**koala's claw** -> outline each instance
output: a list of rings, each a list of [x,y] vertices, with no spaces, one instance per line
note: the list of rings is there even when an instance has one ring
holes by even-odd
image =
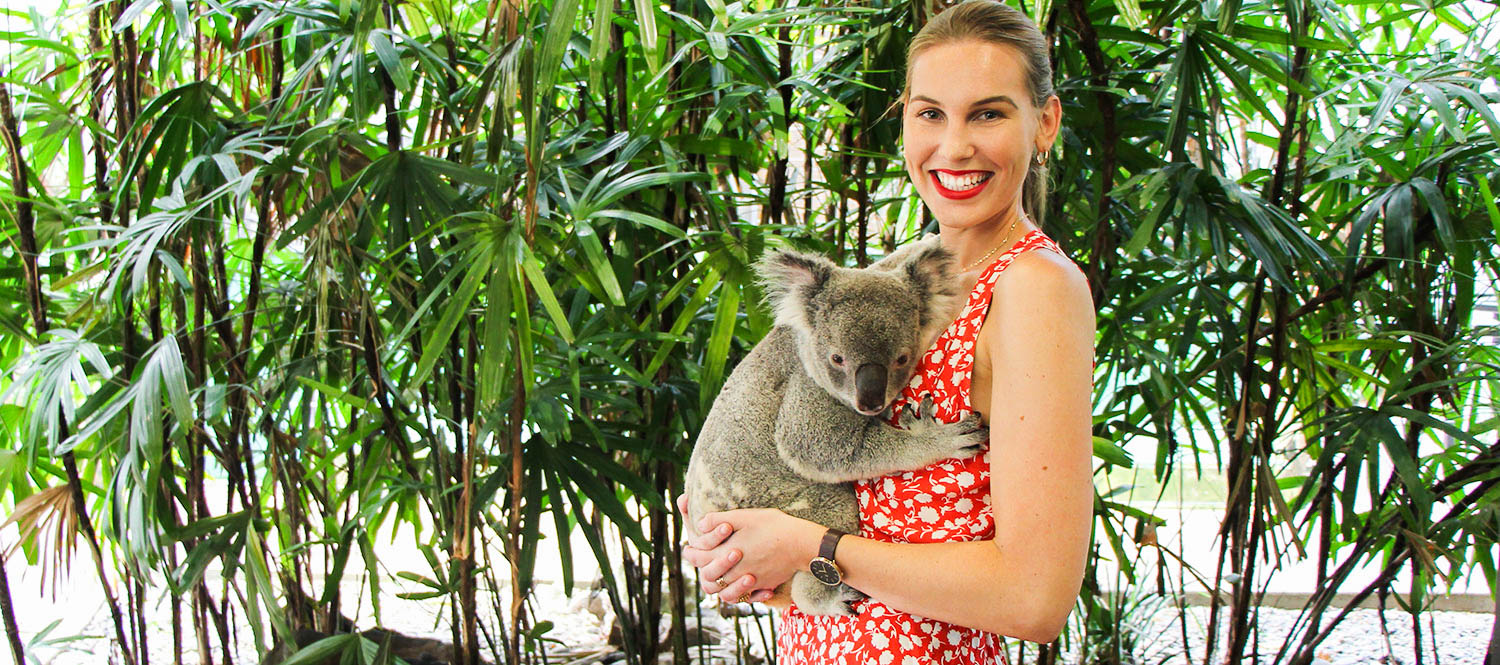
[[[982,429],[987,430],[987,428],[983,425],[981,415],[977,412],[970,410],[956,425],[964,428],[966,433],[977,431]]]
[[[855,605],[869,596],[847,585],[843,585],[841,599],[844,606],[848,612],[848,616],[856,616],[858,612]]]
[[[970,412],[952,426],[960,432],[956,438],[960,446],[959,451],[961,456],[971,456],[980,452],[989,439],[989,428],[983,425],[980,416],[977,412]]]
[[[898,423],[901,428],[913,433],[933,437],[929,440],[935,444],[939,453],[935,459],[945,459],[955,457],[970,457],[980,452],[989,439],[989,430],[982,423],[980,414],[971,411],[952,423],[939,420],[933,398],[929,393],[917,404],[908,404],[900,409]]]
[[[906,429],[911,429],[920,422],[924,421],[928,424],[940,425],[936,417],[936,410],[932,396],[928,393],[919,404],[908,404],[902,407],[898,421],[901,428]]]

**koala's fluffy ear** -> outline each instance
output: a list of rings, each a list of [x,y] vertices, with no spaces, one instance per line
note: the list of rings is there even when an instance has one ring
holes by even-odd
[[[941,246],[940,236],[936,233],[931,233],[918,240],[906,243],[886,256],[869,265],[868,268],[883,271],[895,271],[901,269],[917,253],[933,246]]]
[[[902,266],[924,305],[921,324],[925,328],[940,318],[945,324],[957,302],[962,293],[956,288],[954,258],[951,252],[934,242],[919,248],[908,257]]]
[[[807,303],[812,296],[821,291],[833,274],[836,265],[824,257],[787,250],[776,250],[766,255],[756,267],[778,325],[786,325],[805,330],[810,327],[807,314]]]

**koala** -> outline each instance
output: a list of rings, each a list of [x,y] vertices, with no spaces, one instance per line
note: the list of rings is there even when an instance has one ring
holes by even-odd
[[[899,417],[902,428],[890,426],[882,417],[910,380],[921,356],[956,315],[962,295],[953,288],[952,257],[932,236],[864,269],[844,269],[821,257],[789,251],[774,251],[757,266],[776,318],[773,329],[732,372],[715,401],[697,438],[686,475],[690,532],[705,513],[738,508],[772,508],[850,533],[858,533],[858,508],[852,482],[924,467],[944,459],[971,455],[989,438],[976,413],[955,425],[935,420],[929,400],[916,414],[906,409]],[[865,596],[847,585],[829,586],[800,571],[789,583],[791,597],[805,614],[852,615],[849,603]]]

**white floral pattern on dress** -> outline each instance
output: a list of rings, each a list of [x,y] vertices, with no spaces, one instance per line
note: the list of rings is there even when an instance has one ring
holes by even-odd
[[[777,638],[779,665],[902,665],[1009,663],[1001,635],[927,619],[889,608],[872,598],[856,604],[856,617],[807,616],[792,606],[783,612]],[[944,460],[922,469],[856,483],[862,537],[889,542],[960,542],[994,538],[994,525],[989,488],[990,455],[987,447],[971,458]],[[1064,254],[1057,244],[1039,230],[1028,233],[983,271],[962,312],[923,357],[911,381],[896,402],[896,408],[914,406],[930,393],[940,420],[955,423],[970,412],[970,387],[975,339],[989,308],[993,286],[1000,273],[1023,253],[1041,247]]]

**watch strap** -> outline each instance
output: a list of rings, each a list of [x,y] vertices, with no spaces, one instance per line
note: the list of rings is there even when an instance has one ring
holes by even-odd
[[[847,534],[837,529],[829,527],[822,539],[818,556],[831,562],[835,560],[835,553],[839,540]]]

